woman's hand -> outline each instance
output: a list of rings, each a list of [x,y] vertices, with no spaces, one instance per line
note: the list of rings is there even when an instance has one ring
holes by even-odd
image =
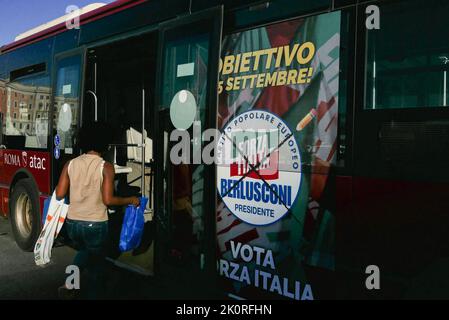
[[[136,207],[138,207],[140,204],[140,199],[137,197],[130,197],[130,204]]]

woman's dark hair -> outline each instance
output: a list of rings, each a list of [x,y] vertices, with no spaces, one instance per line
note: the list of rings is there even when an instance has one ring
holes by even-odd
[[[79,133],[79,145],[83,152],[96,151],[94,152],[102,153],[106,152],[111,141],[112,134],[110,126],[103,122],[91,122],[83,125]]]

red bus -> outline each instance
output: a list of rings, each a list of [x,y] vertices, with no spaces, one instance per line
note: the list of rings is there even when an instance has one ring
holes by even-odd
[[[100,120],[113,125],[113,143],[104,158],[116,165],[116,192],[120,195],[144,194],[150,197],[142,246],[130,253],[117,251],[123,208],[110,208],[110,246],[108,256],[112,263],[184,288],[171,293],[171,297],[219,297],[305,300],[335,298],[382,298],[447,296],[448,289],[434,285],[446,272],[448,254],[449,214],[449,176],[445,167],[449,161],[449,120],[447,72],[449,55],[447,18],[449,3],[440,0],[384,1],[329,0],[291,1],[119,0],[80,15],[80,28],[68,28],[65,21],[27,35],[0,49],[0,213],[10,220],[17,244],[25,251],[32,250],[40,231],[43,204],[52,192],[65,163],[81,153],[76,140],[83,123]],[[194,136],[186,160],[176,164],[171,157],[180,137],[172,138],[177,129]],[[231,162],[215,165],[203,161],[213,138],[200,135],[208,129],[218,129],[221,135],[216,141],[217,153]],[[369,289],[367,267],[374,265],[380,270],[381,288]],[[379,12],[379,28],[370,28],[366,22]]]

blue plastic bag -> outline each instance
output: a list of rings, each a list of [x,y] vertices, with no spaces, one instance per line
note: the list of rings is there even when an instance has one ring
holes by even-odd
[[[119,245],[120,252],[130,251],[136,248],[140,245],[143,233],[145,221],[144,220],[144,215],[145,209],[149,198],[141,197],[139,208],[131,205],[126,208],[125,214],[122,227]]]

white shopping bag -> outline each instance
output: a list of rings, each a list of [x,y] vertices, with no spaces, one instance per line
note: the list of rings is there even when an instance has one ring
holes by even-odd
[[[64,199],[59,201],[56,199],[56,195],[57,194],[53,193],[49,206],[47,215],[43,229],[35,245],[34,252],[36,265],[43,266],[49,263],[51,259],[51,251],[53,246],[54,240],[58,235],[61,230],[66,218],[68,210],[68,205],[64,203]]]

